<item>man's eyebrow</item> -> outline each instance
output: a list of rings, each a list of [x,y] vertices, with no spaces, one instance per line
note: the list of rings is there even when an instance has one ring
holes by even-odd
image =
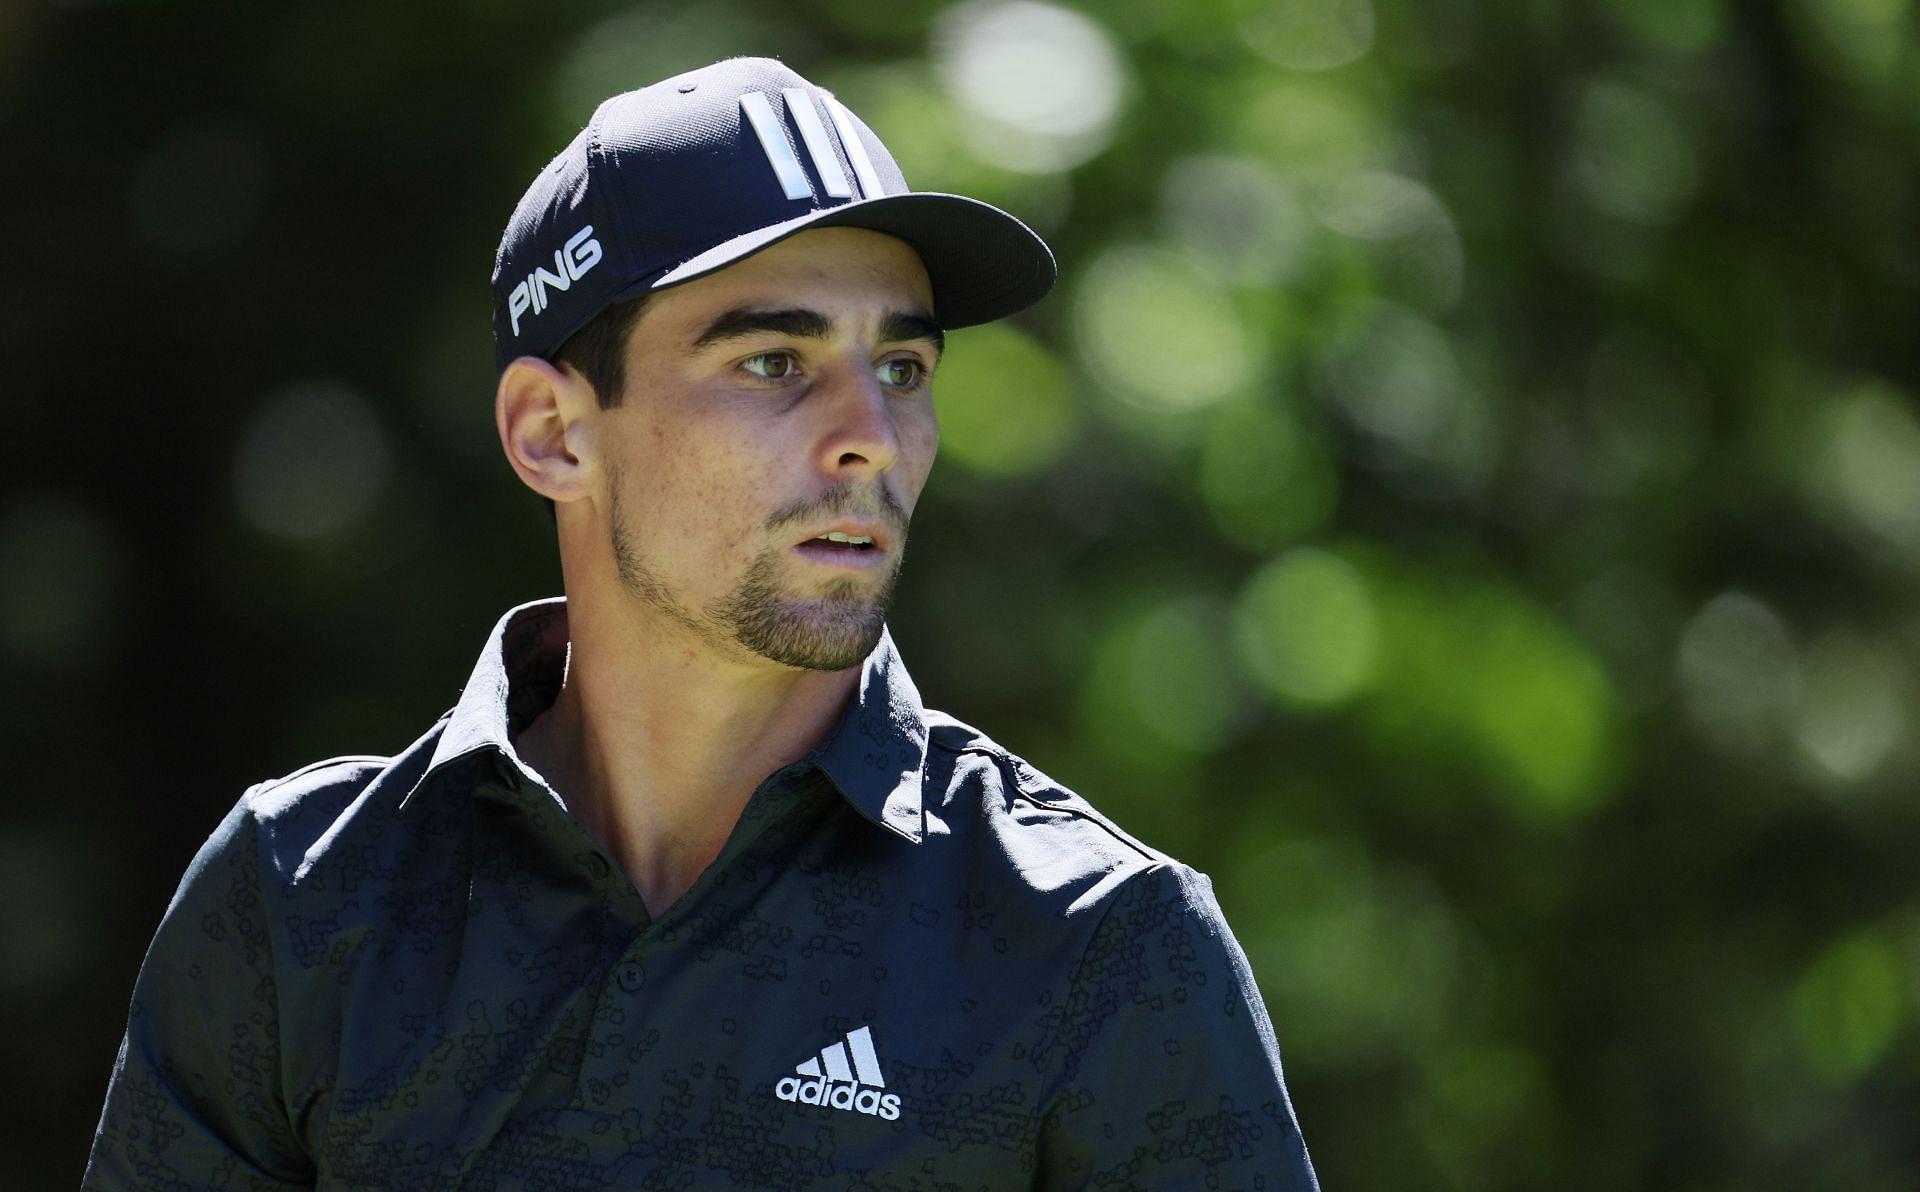
[[[696,349],[720,342],[767,333],[781,334],[798,338],[823,339],[831,333],[832,322],[819,312],[802,308],[772,309],[737,308],[725,312],[708,325],[692,343]]]
[[[803,308],[760,309],[754,308],[736,308],[719,315],[695,339],[692,346],[696,349],[731,340],[769,333],[797,338],[825,339],[833,332],[833,321],[817,311]],[[888,315],[882,324],[880,338],[887,342],[922,340],[932,342],[936,357],[944,352],[944,332],[930,314],[922,311],[897,311]]]
[[[881,340],[889,342],[920,340],[931,341],[936,359],[943,354],[945,341],[944,332],[936,321],[927,313],[901,311],[890,314],[881,329]]]

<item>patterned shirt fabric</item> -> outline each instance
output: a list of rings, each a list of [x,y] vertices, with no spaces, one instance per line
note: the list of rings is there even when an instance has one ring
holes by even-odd
[[[502,1189],[713,1188],[986,1189],[1078,1187],[1318,1188],[1286,1090],[1270,1020],[1204,877],[1126,836],[1091,807],[973,729],[923,706],[889,638],[864,663],[855,699],[823,747],[760,784],[715,862],[656,920],[610,855],[517,759],[510,739],[554,699],[567,643],[565,602],[525,605],[503,618],[454,710],[396,758],[338,758],[248,790],[191,864],[145,959],[84,1182],[85,1189]]]

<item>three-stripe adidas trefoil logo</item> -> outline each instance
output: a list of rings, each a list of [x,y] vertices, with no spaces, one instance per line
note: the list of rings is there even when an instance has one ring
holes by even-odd
[[[902,1105],[898,1094],[882,1092],[885,1085],[869,1027],[864,1026],[847,1034],[844,1042],[836,1042],[796,1066],[795,1075],[783,1077],[775,1086],[775,1095],[783,1101],[851,1110],[890,1121],[899,1119]]]

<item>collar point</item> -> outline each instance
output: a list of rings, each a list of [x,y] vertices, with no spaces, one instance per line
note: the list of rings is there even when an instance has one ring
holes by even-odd
[[[925,835],[924,816],[917,800],[913,807],[888,808],[882,822],[890,830],[915,846],[922,845]]]

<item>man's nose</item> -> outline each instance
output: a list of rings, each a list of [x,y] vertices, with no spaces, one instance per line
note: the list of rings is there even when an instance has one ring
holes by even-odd
[[[899,459],[901,445],[896,406],[898,399],[889,393],[871,366],[863,362],[836,370],[828,385],[825,406],[827,422],[818,447],[820,467],[829,475],[885,474]]]

